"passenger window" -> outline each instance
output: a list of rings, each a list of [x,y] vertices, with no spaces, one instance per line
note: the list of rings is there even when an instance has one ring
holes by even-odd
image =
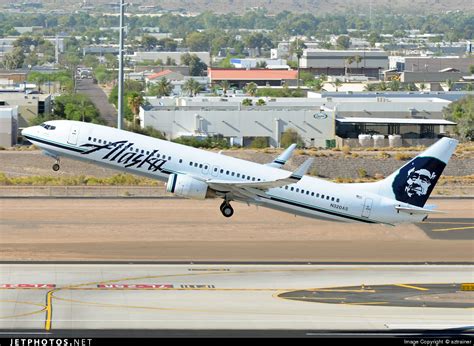
[[[294,191],[294,187],[290,187],[292,188],[289,190]]]
[[[194,163],[194,167],[198,167],[198,163]]]
[[[203,168],[203,165],[201,164],[199,164],[199,168]]]
[[[244,175],[242,175],[242,178],[245,179],[247,177]]]
[[[237,177],[240,178],[240,173],[237,173]]]
[[[235,174],[235,172],[233,172],[232,171],[231,176],[234,176]]]
[[[318,193],[317,192],[316,197],[319,198],[320,194]]]
[[[229,175],[230,172],[228,171],[226,171],[226,175]]]
[[[302,188],[301,193],[303,193],[304,195],[305,191],[304,188],[303,190]]]
[[[325,195],[321,195],[321,198],[324,199],[325,197]]]
[[[192,166],[193,164],[193,162],[190,162],[189,165]]]
[[[287,190],[288,188],[288,186],[283,187]]]
[[[224,171],[222,168],[220,171],[221,175]]]
[[[88,137],[89,142],[91,139],[91,137]]]
[[[335,198],[333,197],[332,196],[331,201],[335,201]]]
[[[171,160],[171,156],[168,156],[168,160]]]
[[[299,192],[299,188],[296,188],[296,192]]]
[[[309,195],[309,191],[306,191],[306,195]]]
[[[93,138],[93,142],[96,142],[96,138]]]
[[[179,163],[182,163],[183,160],[181,159],[180,158]]]
[[[340,199],[337,199],[336,202],[339,203],[340,201]]]
[[[314,198],[315,193],[313,192],[311,192],[311,196],[313,196]]]
[[[326,196],[326,200],[329,200],[330,198],[330,196]]]
[[[251,177],[249,176],[247,176],[247,180],[250,180]]]

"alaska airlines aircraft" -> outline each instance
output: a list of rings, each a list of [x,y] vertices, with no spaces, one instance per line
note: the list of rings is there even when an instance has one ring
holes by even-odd
[[[443,138],[389,176],[379,182],[349,184],[338,184],[305,175],[313,162],[310,158],[292,173],[281,168],[290,157],[296,145],[291,146],[272,162],[264,165],[141,135],[100,125],[66,120],[58,120],[23,129],[23,136],[42,149],[44,153],[56,160],[52,168],[56,171],[60,169],[60,157],[67,157],[86,161],[167,182],[167,191],[182,197],[202,200],[206,198],[223,198],[220,210],[225,217],[231,217],[234,212],[230,202],[235,201],[258,205],[308,217],[370,223],[392,224],[407,222],[419,222],[427,218],[428,214],[435,212],[432,207],[424,206],[456,147],[458,141],[448,138]]]

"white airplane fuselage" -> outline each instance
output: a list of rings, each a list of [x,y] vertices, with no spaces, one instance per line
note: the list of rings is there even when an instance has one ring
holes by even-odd
[[[292,172],[187,146],[101,125],[61,120],[47,122],[45,126],[36,126],[25,129],[23,135],[50,156],[55,158],[66,157],[93,163],[173,184],[177,181],[170,181],[170,175],[191,177],[191,185],[195,179],[197,187],[207,181],[252,182],[267,182],[287,176]],[[428,214],[399,212],[396,208],[410,205],[378,194],[376,186],[368,184],[340,184],[304,175],[300,180],[292,184],[268,189],[264,191],[259,189],[220,189],[211,184],[204,195],[258,205],[294,214],[315,218],[354,222],[393,224],[408,222],[421,222]],[[203,199],[203,194],[190,192],[186,197]]]

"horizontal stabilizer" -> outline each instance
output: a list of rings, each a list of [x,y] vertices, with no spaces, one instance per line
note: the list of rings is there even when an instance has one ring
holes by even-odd
[[[398,212],[402,212],[412,214],[431,214],[439,213],[441,214],[446,212],[444,212],[431,209],[423,208],[419,208],[412,206],[406,206],[404,207],[400,206],[396,206],[395,208]]]

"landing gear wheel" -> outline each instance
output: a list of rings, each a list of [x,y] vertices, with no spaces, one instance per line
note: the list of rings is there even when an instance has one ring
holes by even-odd
[[[221,212],[223,215],[224,216],[228,218],[232,216],[234,213],[234,211],[230,204],[226,203],[228,202],[223,202],[220,207]]]
[[[55,163],[52,167],[53,171],[58,171],[60,169],[60,165],[57,163]]]

